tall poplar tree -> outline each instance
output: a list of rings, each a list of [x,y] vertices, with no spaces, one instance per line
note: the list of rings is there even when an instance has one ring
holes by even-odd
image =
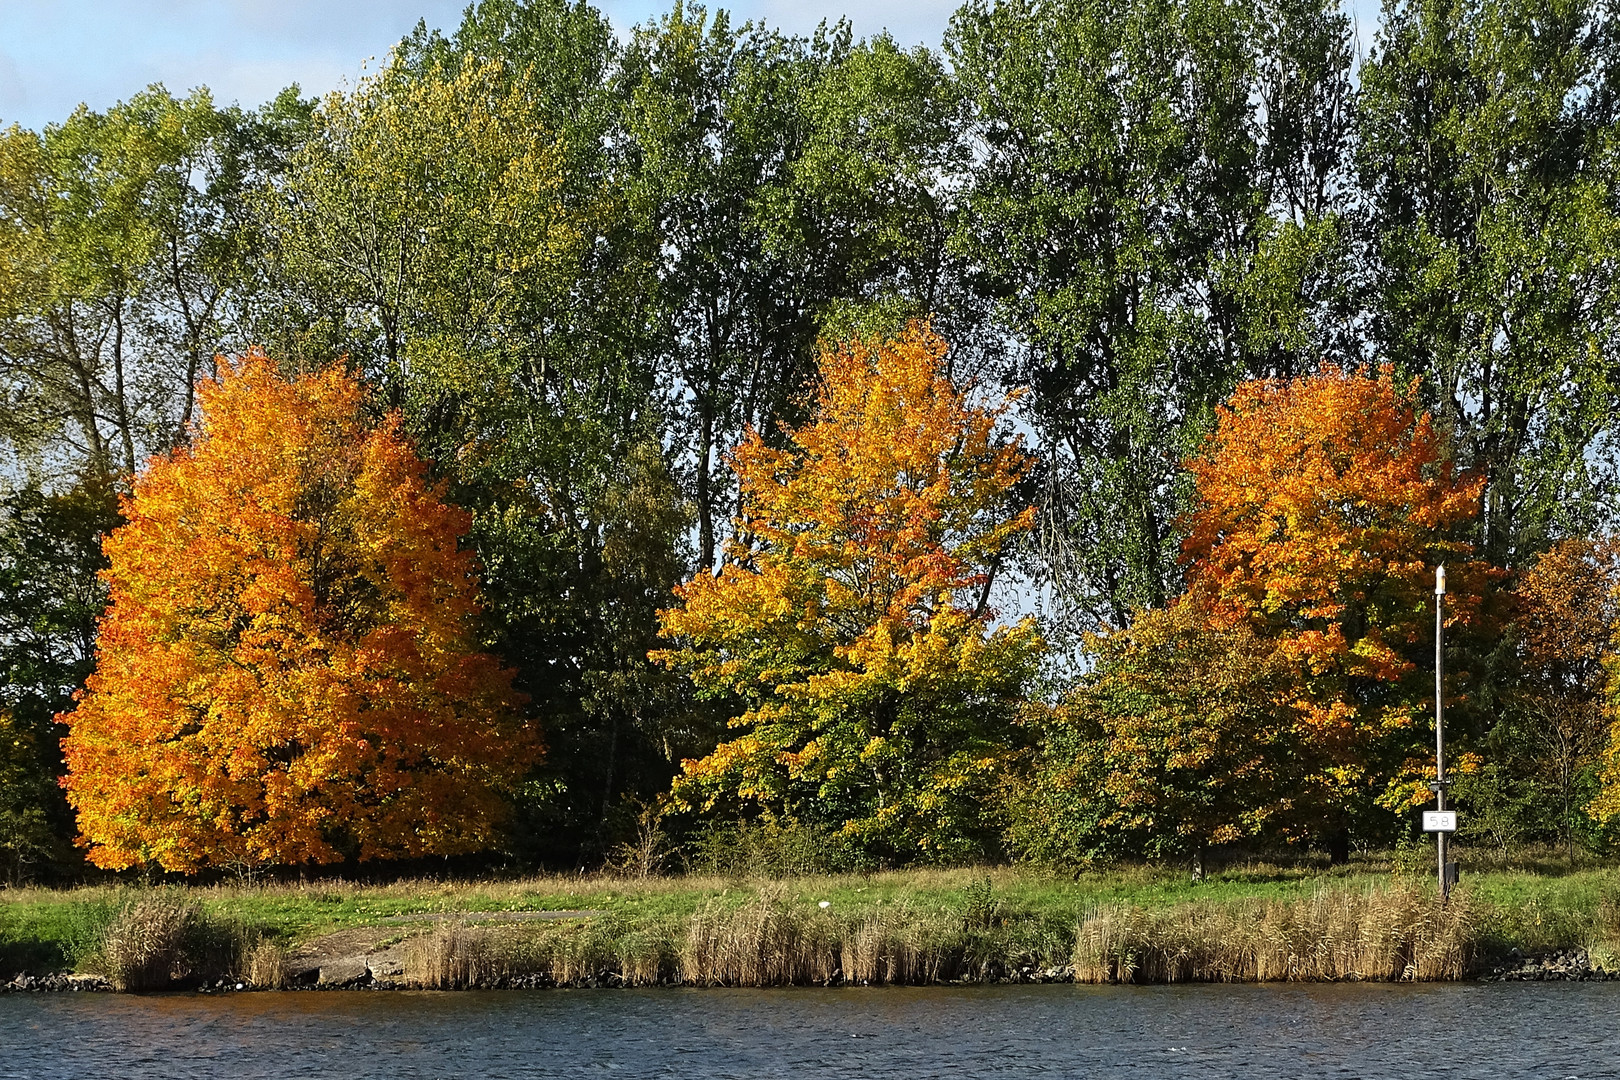
[[[1616,29],[1607,8],[1582,0],[1417,0],[1386,4],[1375,47],[1360,72],[1358,170],[1367,205],[1373,352],[1423,377],[1438,422],[1453,431],[1460,463],[1486,478],[1478,529],[1482,551],[1499,563],[1523,566],[1557,534],[1580,533],[1607,515],[1616,480],[1615,416],[1620,415],[1620,375],[1615,365],[1620,298],[1616,123],[1613,62]]]
[[[1076,615],[1123,625],[1138,605],[1161,605],[1179,589],[1177,520],[1190,492],[1180,464],[1196,447],[1214,407],[1241,377],[1312,364],[1339,335],[1333,292],[1344,241],[1339,228],[1349,53],[1347,21],[1324,4],[1230,4],[1208,0],[1141,0],[1121,5],[1092,1],[976,0],[956,13],[946,44],[969,111],[963,135],[975,148],[975,165],[954,242],[980,295],[994,302],[1016,348],[1008,379],[1031,389],[1027,412],[1042,442],[1043,568]]]

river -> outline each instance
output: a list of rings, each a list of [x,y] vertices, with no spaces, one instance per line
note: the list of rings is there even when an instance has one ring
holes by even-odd
[[[458,993],[306,992],[195,995],[13,994],[0,997],[0,1078],[228,1078],[234,1080],[297,1078],[796,1077],[987,1078],[1041,1076],[1268,1078],[1333,1077],[1535,1077],[1541,1080],[1620,1076],[1620,983],[1579,984],[1352,984],[1120,987],[1022,986],[923,989],[555,991]]]

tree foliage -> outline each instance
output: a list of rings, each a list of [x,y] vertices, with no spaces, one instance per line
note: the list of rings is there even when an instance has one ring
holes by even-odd
[[[279,168],[280,154],[299,129],[303,111],[295,95],[286,94],[256,113],[217,108],[205,90],[180,100],[155,86],[101,114],[83,108],[39,134],[14,127],[0,133],[0,387],[10,405],[0,419],[0,438],[21,458],[48,475],[98,474],[109,479],[132,473],[147,454],[168,449],[183,433],[192,408],[192,386],[219,350],[244,344],[246,312],[258,285],[249,254],[255,232],[247,194]]]
[[[823,352],[811,420],[775,449],[753,431],[732,457],[744,496],[738,539],[719,575],[699,574],[679,590],[680,605],[663,613],[664,631],[675,644],[658,658],[690,674],[702,695],[739,702],[743,710],[730,722],[739,733],[702,760],[688,760],[674,790],[682,806],[709,809],[724,799],[811,823],[830,824],[871,854],[945,859],[983,850],[989,797],[1017,732],[1012,724],[1041,646],[1032,622],[996,627],[986,601],[990,580],[1009,542],[1031,525],[1033,510],[1010,511],[1007,493],[1029,465],[1023,450],[997,433],[1006,405],[975,405],[943,374],[944,342],[918,325],[895,341],[858,341]]]
[[[1376,43],[1360,75],[1357,169],[1368,204],[1366,272],[1371,286],[1369,346],[1404,371],[1424,374],[1424,397],[1453,438],[1459,462],[1485,478],[1482,511],[1475,528],[1482,553],[1501,565],[1524,566],[1558,536],[1588,530],[1606,518],[1615,478],[1613,427],[1619,401],[1612,357],[1620,316],[1620,281],[1614,274],[1617,228],[1613,19],[1604,7],[1583,0],[1417,0],[1386,3]]]
[[[1482,598],[1500,577],[1455,536],[1476,514],[1481,480],[1454,473],[1431,421],[1391,373],[1326,369],[1308,377],[1244,382],[1221,409],[1202,453],[1187,464],[1197,488],[1184,551],[1189,589],[1166,609],[1141,611],[1129,628],[1092,639],[1097,663],[1058,718],[1038,783],[1058,785],[1057,803],[1078,800],[1092,842],[1110,831],[1148,851],[1195,848],[1255,836],[1337,842],[1351,824],[1376,832],[1375,801],[1394,811],[1423,799],[1429,666],[1421,661],[1432,641],[1432,568],[1446,562],[1456,698],[1481,675],[1459,664],[1468,638],[1489,631],[1497,614]]]
[[[14,826],[0,828],[0,836],[13,835],[11,876],[20,878],[28,868],[65,853],[73,830],[72,817],[56,781],[62,771],[59,741],[65,730],[55,721],[94,668],[97,623],[106,602],[106,586],[97,573],[106,566],[101,542],[120,522],[116,493],[95,474],[61,492],[51,493],[30,482],[0,497],[0,714],[6,729],[0,733],[0,750],[4,751],[5,792],[0,817],[9,817]]]
[[[975,153],[951,243],[969,258],[971,287],[996,307],[999,325],[1016,340],[1009,382],[1030,389],[1026,410],[1041,440],[1042,572],[1084,628],[1104,621],[1121,626],[1137,606],[1163,606],[1179,587],[1177,519],[1191,494],[1180,462],[1196,450],[1214,407],[1240,379],[1312,367],[1337,341],[1335,281],[1344,254],[1342,156],[1348,122],[1349,22],[1332,4],[1170,0],[1036,2],[974,0],[956,13],[945,41],[967,110],[959,133]]]
[[[1180,849],[1254,827],[1267,837],[1389,821],[1371,802],[1419,797],[1428,563],[1453,563],[1452,710],[1459,742],[1486,755],[1464,806],[1496,836],[1602,838],[1583,808],[1599,790],[1597,690],[1531,639],[1591,640],[1591,615],[1539,589],[1578,543],[1611,533],[1620,474],[1616,373],[1620,20],[1591,0],[1389,0],[1365,57],[1337,0],[966,0],[937,49],[855,37],[842,21],[800,37],[681,1],[621,32],[585,0],[474,0],[455,27],[418,26],[370,76],[317,102],[289,90],[255,111],[150,87],[115,106],[0,134],[0,692],[46,776],[60,765],[52,719],[89,670],[103,535],[141,462],[184,441],[215,357],[259,344],[301,372],[343,365],[372,389],[363,406],[374,421],[390,410],[447,500],[471,515],[465,540],[482,569],[488,646],[546,719],[550,751],[524,784],[501,858],[572,865],[612,849],[624,811],[666,792],[683,759],[704,760],[748,703],[648,659],[678,582],[756,557],[744,482],[725,451],[743,441],[788,454],[812,411],[820,341],[892,338],[921,318],[951,344],[942,371],[1013,396],[1007,418],[1037,446],[1012,503],[1037,505],[1037,524],[997,556],[1035,583],[1056,667],[1088,677],[1052,720],[1031,774],[1097,800],[1030,803],[1043,843],[1095,838]],[[1353,422],[1348,389],[1270,448],[1271,399],[1303,394],[1322,366],[1390,365],[1397,413]],[[1313,795],[1191,783],[1188,761],[1237,762],[1246,724],[1264,761],[1286,752]],[[878,797],[876,758],[823,810],[838,828]],[[1430,462],[1385,469],[1367,445],[1435,443]],[[1216,410],[1242,384],[1245,394],[1258,417],[1246,435]],[[813,802],[797,780],[771,812],[792,816]],[[1521,616],[1516,635],[1489,634],[1509,598]],[[1207,436],[1247,463],[1221,478]],[[1516,578],[1479,578],[1462,543]],[[1190,831],[1145,830],[1173,805]],[[1294,673],[1294,698],[1274,690],[1279,665]],[[1253,702],[1227,689],[1253,677]],[[1011,749],[1033,728],[997,735]]]
[[[479,649],[473,556],[460,548],[468,516],[443,504],[392,417],[374,429],[364,424],[361,387],[338,368],[285,381],[263,354],[248,354],[200,386],[201,416],[192,444],[149,463],[123,507],[127,521],[106,541],[111,604],[99,628],[98,665],[66,723],[67,790],[93,863],[114,869],[146,862],[187,872],[208,865],[250,866],[463,852],[488,847],[503,809],[499,791],[534,761],[539,741],[514,715],[521,703],[501,665]]]
[[[1459,795],[1470,819],[1498,846],[1524,836],[1560,840],[1572,846],[1579,834],[1593,832],[1586,806],[1598,792],[1597,764],[1608,735],[1605,702],[1609,678],[1605,665],[1612,654],[1615,628],[1620,619],[1620,551],[1612,538],[1569,537],[1552,546],[1518,577],[1512,589],[1516,681],[1502,697],[1500,712],[1483,745],[1488,766],[1478,780],[1466,780]]]
[[[1301,764],[1310,757],[1292,706],[1297,670],[1249,624],[1211,625],[1205,605],[1185,599],[1164,609],[1142,611],[1129,628],[1092,638],[1093,671],[1044,724],[1042,752],[1026,788],[1017,797],[1008,839],[1021,855],[1043,861],[1076,861],[1130,852],[1158,857],[1201,853],[1207,846],[1310,835],[1309,795],[1300,785]]]
[[[1416,730],[1429,684],[1434,566],[1448,567],[1447,621],[1454,638],[1487,631],[1493,613],[1482,600],[1499,576],[1457,537],[1477,513],[1482,479],[1456,472],[1430,417],[1414,404],[1415,386],[1400,386],[1390,370],[1348,372],[1329,367],[1310,377],[1244,383],[1222,409],[1203,453],[1188,464],[1198,492],[1185,546],[1190,580],[1208,590],[1210,617],[1220,623],[1247,623],[1299,671],[1299,719],[1322,758],[1305,776],[1341,807],[1360,792],[1398,800],[1415,790],[1406,751],[1423,741]],[[1453,666],[1455,680],[1480,674]]]

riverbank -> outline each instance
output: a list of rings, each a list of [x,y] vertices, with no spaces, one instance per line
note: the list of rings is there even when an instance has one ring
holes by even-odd
[[[760,986],[1079,981],[1449,980],[1529,971],[1521,977],[1601,977],[1620,969],[1620,871],[1606,868],[1506,869],[1469,876],[1445,908],[1436,903],[1431,881],[1367,863],[1338,868],[1245,865],[1193,885],[1181,871],[1141,867],[1072,876],[1013,869],[908,871],[774,881],[697,877],[636,880],[608,877],[545,877],[502,882],[407,882],[370,886],[341,882],[145,889],[120,887],[0,890],[0,982],[64,972],[100,976],[120,990],[183,986],[298,987]]]

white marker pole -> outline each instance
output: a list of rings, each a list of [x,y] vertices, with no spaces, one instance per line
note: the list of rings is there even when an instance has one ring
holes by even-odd
[[[1445,569],[1443,564],[1437,567],[1435,580],[1436,612],[1435,651],[1435,730],[1437,773],[1436,780],[1437,810],[1446,811],[1445,752],[1443,722],[1443,630],[1445,587]],[[1438,868],[1438,880],[1442,905],[1449,900],[1449,876],[1447,872],[1447,833],[1441,830],[1437,834]]]

